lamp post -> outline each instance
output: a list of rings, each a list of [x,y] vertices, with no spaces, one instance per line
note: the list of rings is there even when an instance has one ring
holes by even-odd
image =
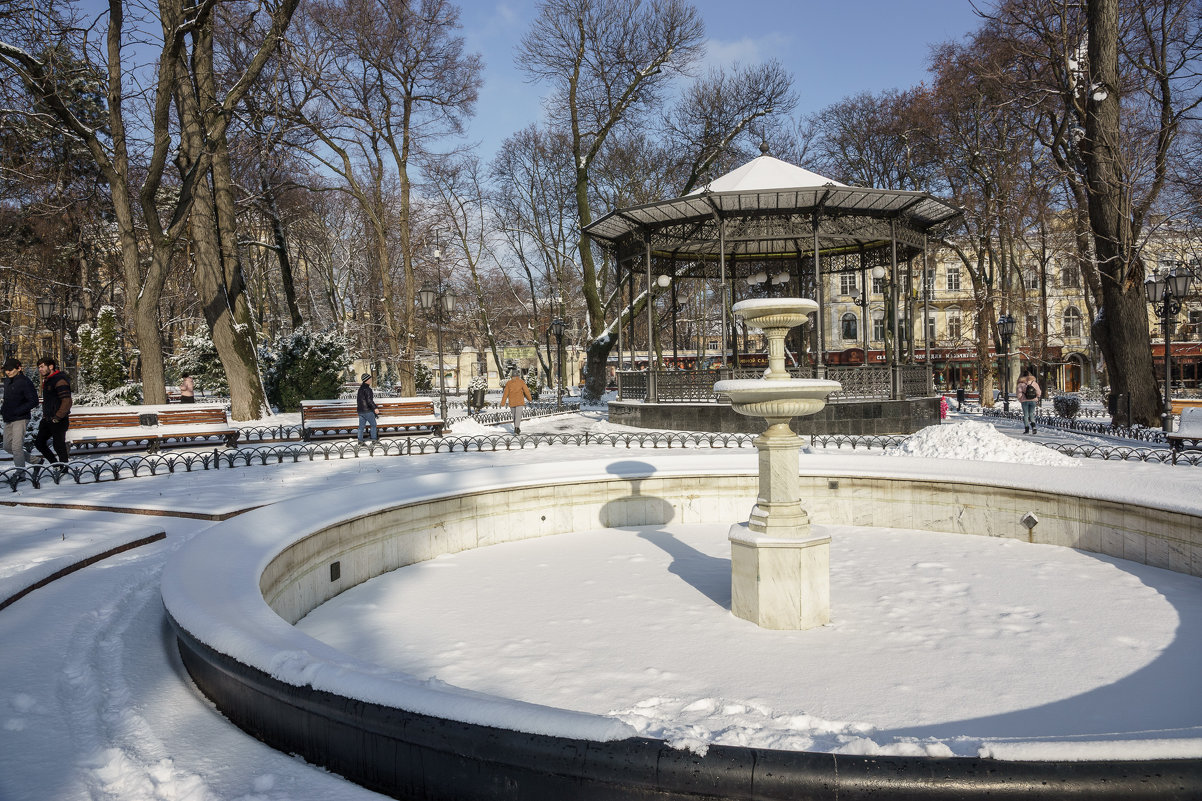
[[[1171,344],[1172,322],[1181,309],[1182,302],[1188,291],[1191,278],[1190,272],[1174,268],[1167,276],[1150,276],[1144,283],[1145,293],[1148,301],[1161,319],[1163,329],[1165,356],[1164,402],[1161,415],[1162,429],[1167,433],[1171,431],[1172,420],[1170,394],[1171,376]]]
[[[65,339],[68,322],[77,327],[83,320],[85,315],[85,310],[81,302],[77,299],[73,299],[65,304],[61,313],[57,301],[51,296],[47,295],[38,298],[35,305],[40,319],[48,326],[53,324],[57,326],[59,334],[59,352],[58,357],[62,360],[61,369],[67,369],[67,351]]]
[[[1010,315],[1004,312],[999,318],[997,323],[1002,350],[1003,370],[1003,412],[1009,412],[1009,401],[1008,392],[1010,380],[1009,371],[1009,351],[1015,327],[1015,319]]]
[[[564,321],[560,318],[554,318],[551,324],[551,330],[556,340],[557,380],[557,411],[562,410],[563,385],[563,359],[562,340],[565,326]]]
[[[436,286],[425,285],[418,293],[419,306],[436,321],[440,402],[440,413],[444,423],[447,419],[447,404],[445,382],[445,371],[443,359],[443,327],[444,317],[454,310],[457,298],[452,292],[443,285],[440,277]],[[439,258],[439,252],[435,250],[435,258]]]

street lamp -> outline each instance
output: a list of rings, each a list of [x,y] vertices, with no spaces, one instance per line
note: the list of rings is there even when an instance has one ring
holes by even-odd
[[[1015,328],[1015,318],[1004,312],[998,319],[997,324],[1002,348],[1003,370],[1003,412],[1009,412],[1009,400],[1008,393],[1010,378],[1009,352],[1011,341]]]
[[[443,325],[445,316],[454,310],[457,298],[450,290],[443,286],[440,278],[436,288],[426,284],[418,293],[418,298],[421,308],[436,321],[440,402],[440,411],[444,424],[447,419],[447,404],[445,382],[445,369],[443,359]],[[435,258],[439,258],[436,250]]]
[[[562,411],[563,383],[563,359],[562,340],[565,326],[564,321],[560,318],[554,318],[551,324],[551,331],[556,340],[557,378],[557,411]]]
[[[1172,322],[1181,309],[1182,302],[1188,291],[1191,278],[1190,272],[1174,268],[1167,276],[1152,276],[1145,281],[1144,286],[1147,299],[1161,319],[1163,328],[1165,357],[1164,406],[1161,414],[1162,428],[1166,433],[1171,432],[1172,422],[1170,395],[1171,371],[1171,344]]]
[[[40,319],[48,326],[56,323],[59,334],[59,357],[63,363],[59,366],[63,369],[67,368],[66,332],[68,323],[77,326],[84,320],[85,310],[81,302],[76,298],[65,304],[64,310],[60,313],[58,309],[58,302],[51,296],[47,295],[37,299],[35,304]]]

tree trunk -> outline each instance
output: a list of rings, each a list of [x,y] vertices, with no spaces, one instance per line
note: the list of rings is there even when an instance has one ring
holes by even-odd
[[[260,163],[260,180],[261,190],[266,201],[263,207],[270,222],[273,240],[273,245],[277,258],[292,330],[294,331],[302,326],[303,322],[296,295],[295,284],[286,232],[280,212],[275,189],[271,184],[263,168],[263,153]]]
[[[1136,251],[1129,198],[1130,186],[1123,167],[1118,60],[1119,17],[1118,0],[1092,0],[1087,5],[1089,37],[1088,52],[1092,86],[1086,109],[1085,132],[1082,149],[1086,165],[1090,223],[1093,233],[1103,299],[1102,312],[1095,321],[1092,331],[1104,357],[1112,392],[1130,397],[1130,420],[1126,416],[1125,405],[1114,418],[1119,425],[1157,425],[1163,405],[1156,382],[1150,346],[1147,309],[1143,293],[1144,266]]]

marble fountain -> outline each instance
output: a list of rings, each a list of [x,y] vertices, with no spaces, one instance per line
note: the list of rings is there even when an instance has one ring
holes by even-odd
[[[1190,508],[1155,507],[1112,485],[1086,495],[1051,471],[1034,469],[1002,481],[969,462],[953,475],[883,458],[801,466],[790,419],[818,412],[838,382],[791,379],[784,368],[783,336],[818,308],[808,299],[745,300],[733,310],[769,336],[769,367],[762,379],[720,382],[718,388],[741,414],[765,418],[755,469],[728,454],[690,451],[638,461],[616,458],[562,461],[552,477],[496,467],[459,472],[454,483],[437,474],[363,487],[360,493],[320,493],[297,507],[275,504],[219,524],[181,548],[163,573],[163,599],[188,674],[226,717],[255,737],[373,789],[403,799],[614,799],[975,798],[979,797],[1202,798],[1202,758],[1075,761],[1001,761],[984,757],[864,756],[714,745],[703,755],[639,735],[610,717],[501,698],[393,673],[299,633],[293,624],[332,597],[384,573],[427,559],[505,542],[609,527],[700,523],[747,518],[730,526],[732,614],[766,630],[806,630],[830,621],[830,538],[811,530],[811,515],[822,525],[893,526],[1068,546],[1202,576],[1202,503]],[[1027,514],[1039,518],[1037,528],[1022,523]]]

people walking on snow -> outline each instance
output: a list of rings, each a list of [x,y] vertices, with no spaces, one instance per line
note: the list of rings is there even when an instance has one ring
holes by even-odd
[[[3,402],[0,406],[0,417],[4,423],[3,440],[5,450],[12,454],[15,468],[24,468],[29,455],[24,446],[24,439],[31,412],[39,404],[37,391],[31,380],[23,373],[21,363],[16,357],[5,359],[3,364],[4,384]]]
[[[1015,393],[1021,403],[1025,434],[1033,434],[1037,432],[1035,418],[1036,406],[1043,393],[1033,374],[1027,368],[1017,381]]]
[[[505,384],[500,404],[510,407],[513,415],[514,434],[520,434],[520,427],[522,415],[522,410],[526,402],[532,400],[531,390],[516,369],[511,374],[510,378]]]
[[[39,359],[37,365],[38,371],[42,378],[42,418],[34,444],[48,462],[57,462],[65,464],[69,458],[66,434],[69,428],[69,417],[72,406],[72,393],[69,377],[58,368],[55,357],[47,355]]]
[[[357,393],[357,410],[359,422],[357,440],[359,445],[363,445],[366,432],[370,426],[371,439],[373,443],[378,443],[377,416],[378,407],[374,400],[374,392],[371,385],[372,377],[371,373],[363,373],[361,377],[361,384]]]

